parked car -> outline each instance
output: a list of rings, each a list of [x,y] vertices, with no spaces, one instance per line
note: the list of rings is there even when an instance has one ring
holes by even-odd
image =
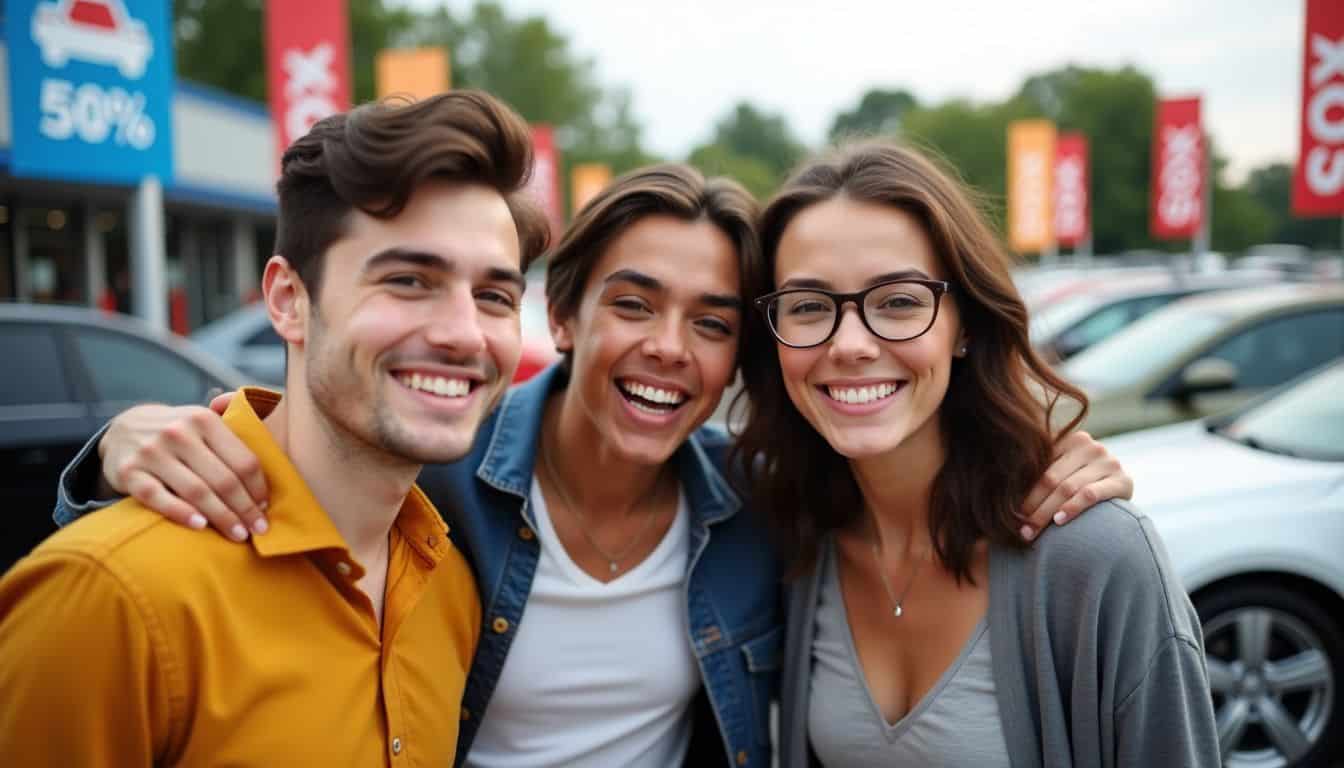
[[[273,387],[283,387],[285,374],[285,348],[282,340],[273,329],[263,304],[257,303],[242,307],[200,328],[191,335],[192,341],[221,360],[240,370],[256,383]],[[558,358],[551,340],[547,321],[544,291],[540,285],[531,285],[525,293],[521,311],[523,351],[513,382],[523,382]]]
[[[1344,755],[1344,365],[1341,361],[1230,415],[1162,427],[1104,441],[1134,479],[1134,501],[1152,520],[1162,536],[1177,574],[1200,615],[1225,767],[1335,766]]]
[[[1091,407],[1082,427],[1098,437],[1207,416],[1232,409],[1262,393],[1344,354],[1344,283],[1286,284],[1214,293],[1188,298],[1154,312],[1110,338],[1076,355],[1061,366],[1061,373],[1088,393]],[[1068,408],[1060,408],[1059,416],[1071,415]]]
[[[1218,290],[1253,287],[1267,282],[1256,276],[1226,274],[1214,276],[1186,276],[1168,275],[1156,279],[1146,278],[1140,281],[1116,281],[1056,302],[1031,318],[1031,340],[1036,349],[1052,363],[1062,362],[1093,345],[1108,338],[1149,313],[1187,296]]]
[[[244,383],[243,376],[169,333],[158,332],[133,319],[79,308],[26,304],[0,303],[0,359],[8,361],[6,374],[0,378],[0,507],[5,512],[0,527],[0,573],[54,530],[51,520],[59,472],[93,433],[111,417],[133,404],[149,401],[177,404],[204,403],[213,391],[234,389]]]

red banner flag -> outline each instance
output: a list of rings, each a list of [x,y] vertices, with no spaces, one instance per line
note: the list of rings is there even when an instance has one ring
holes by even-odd
[[[1344,215],[1344,4],[1336,0],[1307,0],[1304,46],[1300,150],[1294,176],[1292,207],[1295,214],[1305,216]]]
[[[345,0],[265,0],[265,16],[268,98],[276,137],[277,153],[282,154],[294,140],[306,134],[315,122],[336,112],[348,110],[351,105],[351,82],[349,64],[349,34]]]
[[[1075,247],[1086,239],[1090,228],[1089,213],[1090,204],[1089,194],[1088,146],[1086,137],[1077,133],[1059,134],[1056,145],[1054,190],[1055,238],[1060,245]]]
[[[553,128],[549,125],[539,124],[531,126],[534,152],[534,168],[527,189],[541,207],[549,222],[553,236],[557,236],[564,226],[564,221],[560,182],[560,156],[554,140]]]
[[[1205,175],[1205,148],[1200,118],[1200,98],[1185,98],[1159,101],[1153,140],[1153,151],[1150,229],[1154,237],[1164,239],[1190,239],[1196,235],[1202,222]]]

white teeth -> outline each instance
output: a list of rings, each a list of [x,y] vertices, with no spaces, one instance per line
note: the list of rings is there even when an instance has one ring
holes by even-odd
[[[622,388],[628,393],[653,402],[671,405],[677,405],[684,401],[686,396],[680,392],[665,390],[635,382],[618,382]]]
[[[865,404],[886,398],[892,395],[897,391],[898,387],[895,383],[885,383],[861,387],[852,387],[844,388],[827,386],[827,391],[829,396],[837,401],[849,404]]]
[[[400,376],[401,383],[411,389],[422,391],[445,397],[465,397],[470,391],[470,383],[463,379],[414,374]]]

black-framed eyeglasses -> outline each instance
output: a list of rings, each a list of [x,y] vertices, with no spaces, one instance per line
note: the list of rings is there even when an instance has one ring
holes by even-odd
[[[762,296],[754,301],[776,338],[784,345],[795,348],[815,347],[829,341],[839,328],[845,303],[854,303],[866,328],[877,337],[889,341],[904,341],[916,338],[927,332],[936,322],[941,297],[951,290],[950,282],[909,278],[878,283],[857,292],[844,293],[808,288],[786,289]]]

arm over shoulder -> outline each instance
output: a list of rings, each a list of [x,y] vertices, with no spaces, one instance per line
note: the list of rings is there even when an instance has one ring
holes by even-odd
[[[140,599],[100,562],[83,552],[38,552],[17,564],[0,582],[0,686],[6,702],[0,709],[0,753],[13,765],[145,766],[165,757],[163,750],[168,740],[170,696],[156,652],[152,625],[146,621]]]

